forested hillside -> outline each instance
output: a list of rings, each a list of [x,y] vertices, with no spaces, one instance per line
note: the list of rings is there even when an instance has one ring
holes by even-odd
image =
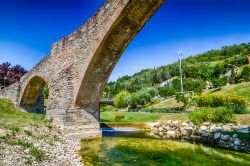
[[[192,90],[203,89],[206,85],[206,80],[212,83],[214,87],[222,86],[229,82],[230,83],[235,83],[241,81],[245,81],[241,74],[240,76],[237,72],[240,68],[248,63],[246,55],[250,54],[250,43],[242,43],[244,44],[223,47],[217,50],[211,50],[201,54],[190,56],[182,61],[183,74],[184,80],[184,90],[188,91],[189,90],[194,91]],[[175,63],[153,69],[146,69],[141,71],[137,73],[132,76],[125,76],[120,78],[116,81],[107,83],[104,94],[104,97],[113,97],[117,94],[122,91],[126,91],[132,93],[147,87],[155,87],[168,80],[172,79],[171,84],[167,84],[167,89],[161,89],[158,91],[164,95],[169,94],[173,94],[180,90],[179,77],[180,74],[179,69],[179,62],[175,62]]]

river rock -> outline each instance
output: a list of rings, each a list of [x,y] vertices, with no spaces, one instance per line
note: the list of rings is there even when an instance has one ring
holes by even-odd
[[[203,137],[207,137],[211,134],[207,131],[203,131],[201,135]]]
[[[204,122],[203,125],[206,126],[210,126],[211,123],[209,122]]]
[[[222,131],[222,127],[218,126],[216,126],[215,128],[214,126],[214,131],[217,132]]]
[[[186,127],[185,130],[186,130],[188,134],[192,134],[193,132],[193,128],[191,127]]]
[[[207,126],[200,126],[200,130],[203,131],[208,129]]]
[[[241,126],[238,128],[238,132],[248,134],[249,132],[249,127],[247,126]]]
[[[175,138],[175,136],[176,132],[171,130],[169,131],[167,131],[167,135],[173,138]]]
[[[217,140],[221,137],[221,133],[220,132],[216,132],[214,135],[214,139]]]
[[[241,145],[241,141],[237,138],[235,138],[234,143],[235,146],[237,146]]]
[[[184,122],[180,125],[185,127],[189,126],[188,123]]]
[[[221,135],[221,140],[224,141],[228,141],[230,138],[230,136],[228,135]]]
[[[237,138],[239,136],[237,134],[233,134],[233,138]]]

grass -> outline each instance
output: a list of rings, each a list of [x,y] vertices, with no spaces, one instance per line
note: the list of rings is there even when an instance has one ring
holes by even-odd
[[[175,99],[174,96],[173,98],[169,98],[162,101],[158,103],[152,105],[147,108],[158,108],[156,109],[163,108],[176,108],[183,107],[183,104],[182,103],[178,103]]]
[[[222,87],[221,90],[214,92],[215,93],[231,94],[237,95],[245,97],[249,102],[250,100],[250,82],[246,82],[244,83],[243,83],[227,86]]]
[[[24,113],[17,110],[16,109],[14,105],[11,101],[7,100],[0,99],[0,128],[6,128],[10,129],[19,128],[31,125],[32,126],[38,126],[42,124],[44,124],[44,120],[45,116],[43,115],[34,114],[30,113]]]
[[[132,165],[137,166],[147,165],[162,166],[219,166],[223,165],[230,166],[243,166],[250,165],[250,155],[242,153],[224,150],[209,148],[202,146],[165,140],[161,140],[141,138],[112,138],[108,137],[101,140],[94,140],[86,141],[82,142],[82,145],[80,153],[86,166],[99,165],[113,165],[128,166]]]
[[[135,112],[124,112],[124,115],[125,117],[119,121],[116,121],[115,118],[115,112],[101,112],[101,122],[118,122],[125,123],[127,122],[128,124],[132,122],[134,123],[138,123],[143,122],[143,123],[148,122],[154,122],[156,121],[165,122],[169,120],[173,120],[186,121],[188,120],[188,114],[186,113],[153,113]],[[241,124],[242,125],[246,125],[250,126],[250,115],[248,114],[239,114],[235,115],[236,119],[236,122]]]
[[[139,112],[124,112],[124,118],[121,119],[117,122],[144,122],[155,121],[159,119],[161,115],[161,114],[154,113],[156,114],[149,113]],[[101,112],[101,122],[116,122],[117,120],[117,118],[115,116],[116,112]]]
[[[44,157],[45,155],[43,151],[37,148],[30,142],[26,140],[22,140],[22,139],[16,137],[16,135],[21,133],[23,127],[32,126],[36,126],[38,127],[47,124],[46,120],[45,122],[44,120],[45,116],[43,115],[34,114],[30,113],[25,113],[18,111],[12,102],[8,100],[0,99],[0,128],[1,128],[11,132],[5,136],[0,137],[0,141],[2,141],[10,145],[20,146],[21,148],[25,149],[29,149],[29,154],[34,157],[35,157],[37,161],[41,161]],[[24,130],[23,132],[28,136],[33,136],[33,132],[28,130]]]

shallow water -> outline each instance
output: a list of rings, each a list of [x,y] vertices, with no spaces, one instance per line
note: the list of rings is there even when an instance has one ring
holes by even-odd
[[[158,139],[145,133],[133,128],[125,128],[125,129],[116,131],[109,129],[103,129],[103,139],[89,140],[82,141],[82,145],[80,153],[84,162],[85,166],[95,166],[99,165],[104,166],[148,166],[215,166],[219,166],[223,165],[228,166],[245,166],[250,165],[250,155],[248,154],[241,153],[224,150],[209,148],[200,145],[196,145],[167,140]]]

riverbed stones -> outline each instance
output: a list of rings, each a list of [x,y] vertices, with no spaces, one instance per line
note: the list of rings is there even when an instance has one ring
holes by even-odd
[[[250,152],[250,145],[248,140],[248,142],[241,139],[240,139],[236,133],[232,135],[226,134],[226,132],[236,132],[238,131],[245,132],[249,131],[249,128],[245,126],[237,126],[231,123],[222,125],[222,124],[205,123],[200,126],[196,126],[190,122],[189,121],[181,122],[171,121],[166,122],[168,123],[162,123],[158,124],[155,126],[151,125],[151,129],[156,136],[162,138],[171,138],[184,140],[189,141],[194,141],[207,143],[217,145],[220,147],[235,150],[246,151]],[[163,128],[163,133],[162,131]]]

